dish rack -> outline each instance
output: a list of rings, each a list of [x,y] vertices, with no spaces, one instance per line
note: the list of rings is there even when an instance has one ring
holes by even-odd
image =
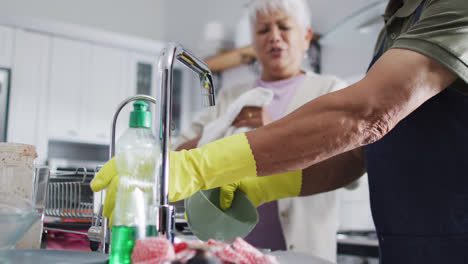
[[[56,172],[52,173],[49,179],[49,183],[47,189],[47,197],[44,212],[46,216],[79,219],[87,219],[91,220],[93,216],[93,193],[90,188],[90,182],[95,172],[89,172],[85,169],[82,170],[78,169],[73,172]]]
[[[77,225],[82,227],[84,222],[72,223],[66,223],[62,222],[56,223],[48,223],[43,227],[47,231],[57,231],[85,235],[90,239],[90,248],[96,251],[99,247],[99,242],[103,242],[100,236],[102,209],[101,193],[94,193],[90,187],[90,183],[96,172],[85,168],[79,168],[71,171],[51,171],[47,188],[47,192],[44,211],[44,216],[63,218],[75,220],[91,220],[84,224],[90,230],[87,232],[82,232],[74,230]],[[96,171],[100,170],[97,167]]]

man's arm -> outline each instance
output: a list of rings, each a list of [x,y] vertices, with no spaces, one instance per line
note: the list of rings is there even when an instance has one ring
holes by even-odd
[[[364,79],[353,85],[339,91],[328,94],[311,101],[282,119],[268,125],[246,133],[247,138],[252,150],[257,165],[257,175],[262,176],[306,168],[329,158],[377,141],[397,125],[396,124],[426,101],[450,85],[456,78],[455,74],[434,60],[414,51],[399,49],[391,49],[380,58],[370,70]]]
[[[303,170],[302,185],[300,195],[305,196],[334,190],[347,185],[361,177],[365,172],[365,162],[363,148],[361,147],[354,150],[343,153],[313,165]]]

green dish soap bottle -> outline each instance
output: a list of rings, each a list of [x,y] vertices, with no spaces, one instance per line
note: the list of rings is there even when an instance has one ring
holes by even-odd
[[[159,168],[161,163],[160,158],[160,149],[159,142],[152,133],[151,126],[151,113],[148,109],[148,104],[143,101],[137,101],[133,104],[134,109],[130,114],[130,118],[129,127],[117,141],[116,146],[116,153],[115,160],[119,179],[112,223],[111,246],[109,264],[124,264],[131,263],[131,254],[136,240],[151,236],[156,236],[157,211],[156,204],[156,194],[154,188],[154,170]],[[158,162],[155,162],[158,156]]]

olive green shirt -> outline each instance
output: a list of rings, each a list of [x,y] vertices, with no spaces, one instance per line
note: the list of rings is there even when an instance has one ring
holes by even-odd
[[[446,66],[460,78],[451,86],[464,94],[468,94],[468,0],[425,0],[423,8],[418,21],[414,23],[416,11],[423,0],[408,0],[405,4],[400,0],[390,0],[384,15],[385,21],[385,25],[378,39],[375,51],[376,54],[385,38],[384,51],[393,48],[409,49],[415,51],[433,59]]]

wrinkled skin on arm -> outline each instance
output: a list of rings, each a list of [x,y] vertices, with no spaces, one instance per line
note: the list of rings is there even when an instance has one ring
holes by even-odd
[[[391,49],[384,54],[374,65],[363,79],[355,84],[336,92],[325,95],[313,100],[282,119],[260,128],[246,133],[250,145],[257,165],[257,174],[261,176],[301,169],[315,171],[315,176],[310,178],[310,182],[304,180],[304,187],[318,184],[319,177],[328,182],[321,187],[323,191],[346,185],[363,172],[362,150],[355,150],[378,140],[392,129],[404,118],[426,101],[446,88],[456,79],[455,75],[438,62],[419,53],[413,51],[401,49]],[[356,175],[347,176],[336,168],[334,174],[332,166],[348,166],[353,160],[362,164],[352,168]],[[322,191],[318,189],[311,190],[304,189],[300,193],[314,193]],[[327,173],[320,175],[318,168]],[[332,157],[333,160],[318,164]]]

